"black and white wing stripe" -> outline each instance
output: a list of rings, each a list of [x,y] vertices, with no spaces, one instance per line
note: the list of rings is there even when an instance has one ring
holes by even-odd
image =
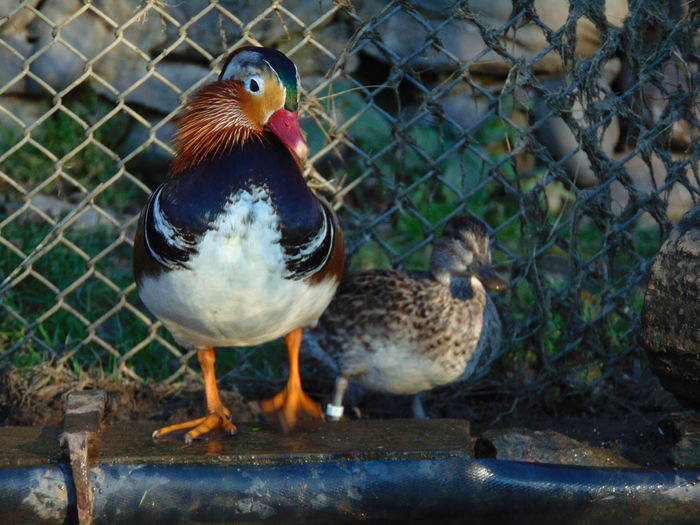
[[[162,184],[152,193],[147,202],[144,212],[143,230],[145,245],[150,255],[159,263],[169,269],[177,269],[188,268],[187,263],[192,256],[197,253],[196,244],[196,235],[192,233],[187,233],[173,226],[161,209],[160,202],[160,197],[165,184]]]
[[[334,247],[337,227],[332,213],[325,203],[320,202],[323,218],[320,228],[308,238],[300,243],[288,244],[282,238],[282,244],[284,248],[284,255],[285,265],[288,271],[286,278],[298,280],[304,279],[313,275],[322,269],[330,258]]]

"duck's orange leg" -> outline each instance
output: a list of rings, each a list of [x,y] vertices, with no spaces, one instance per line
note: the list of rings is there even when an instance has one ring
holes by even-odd
[[[268,416],[276,416],[285,431],[292,429],[297,425],[300,419],[306,418],[323,419],[323,415],[319,405],[312,400],[307,394],[303,392],[299,370],[299,354],[302,337],[302,329],[300,328],[288,333],[285,339],[288,351],[290,369],[286,388],[271,399],[265,400],[260,403],[261,409]]]
[[[154,439],[161,438],[175,431],[190,429],[184,436],[186,444],[220,426],[228,434],[234,434],[238,431],[236,427],[230,420],[231,413],[221,402],[215,376],[215,353],[213,347],[197,351],[198,358],[203,375],[208,415],[204,417],[169,426],[157,430],[152,434]]]

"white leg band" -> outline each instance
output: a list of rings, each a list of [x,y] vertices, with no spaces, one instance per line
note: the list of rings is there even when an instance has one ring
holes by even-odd
[[[334,419],[340,419],[343,415],[344,411],[344,407],[335,405],[329,403],[326,408],[326,414],[329,418]]]

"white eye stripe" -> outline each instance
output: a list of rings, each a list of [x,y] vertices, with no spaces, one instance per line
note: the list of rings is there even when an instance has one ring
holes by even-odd
[[[247,74],[254,73],[257,67],[256,65],[259,61],[259,54],[251,51],[245,51],[237,54],[229,63],[226,67],[221,76],[221,80],[243,80]]]
[[[262,78],[257,75],[253,75],[245,80],[245,83],[244,83],[246,90],[254,94],[260,94],[264,89],[264,82]]]

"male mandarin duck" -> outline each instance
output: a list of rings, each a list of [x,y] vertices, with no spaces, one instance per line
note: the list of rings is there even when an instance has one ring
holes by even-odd
[[[457,216],[448,222],[443,234],[434,244],[429,272],[389,270],[372,270],[349,273],[345,275],[333,300],[316,327],[309,332],[307,340],[309,349],[319,361],[334,363],[339,372],[332,403],[326,409],[330,419],[339,419],[343,412],[342,401],[350,379],[368,390],[382,393],[414,395],[413,413],[417,417],[426,417],[420,399],[416,394],[469,377],[488,354],[494,354],[501,337],[501,323],[496,308],[485,289],[503,290],[506,285],[492,269],[488,230],[485,224],[477,218]]]
[[[303,328],[314,325],[333,297],[343,271],[343,235],[331,210],[312,193],[302,176],[301,161],[308,151],[297,118],[299,79],[295,65],[282,52],[262,47],[241,47],[227,58],[218,79],[195,94],[178,120],[171,177],[151,194],[140,217],[134,248],[134,272],[141,300],[183,346],[196,349],[203,375],[208,415],[201,418],[155,430],[154,439],[183,430],[188,443],[218,427],[230,434],[237,432],[229,411],[221,402],[215,376],[215,347],[234,347],[258,345],[285,335],[291,369],[285,390],[260,404],[265,413],[277,416],[285,429],[293,428],[301,417],[323,418],[320,408],[302,390],[298,361]]]

